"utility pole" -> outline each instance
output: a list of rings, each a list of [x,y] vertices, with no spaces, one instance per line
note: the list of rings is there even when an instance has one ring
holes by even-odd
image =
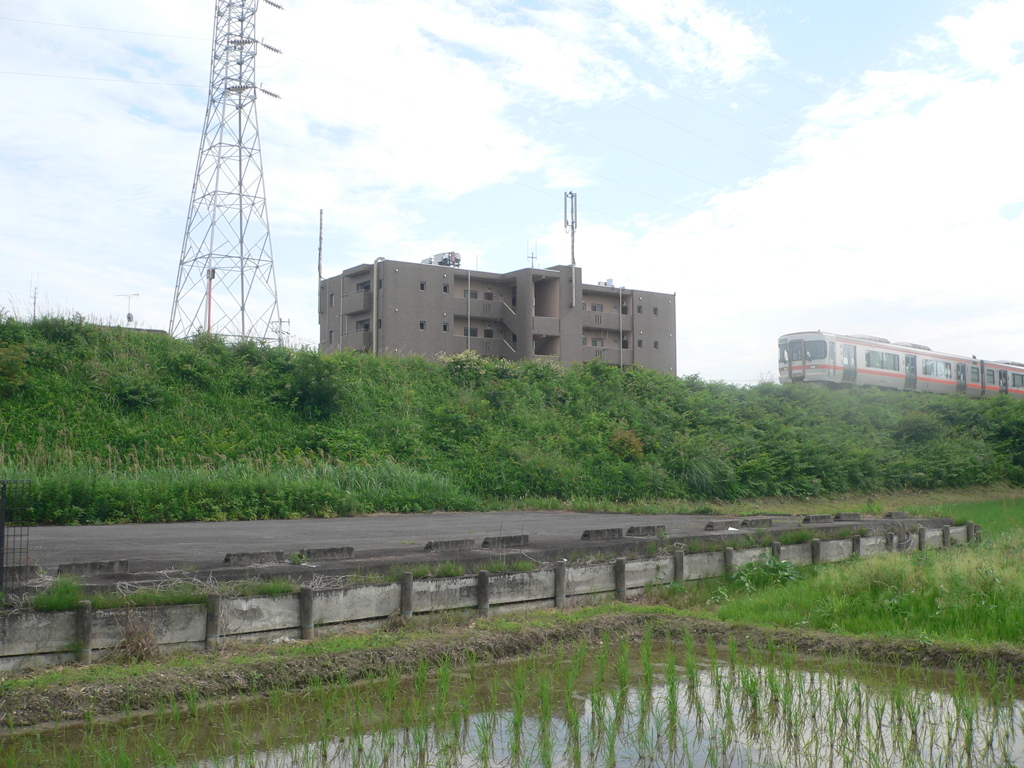
[[[565,193],[564,200],[564,222],[565,230],[570,233],[571,255],[571,286],[572,294],[570,302],[570,307],[576,307],[576,267],[574,247],[575,233],[577,226],[577,194],[571,191]]]
[[[256,39],[255,18],[260,0],[216,0],[209,96],[180,260],[169,329],[171,334],[182,338],[205,332],[236,341],[249,339],[269,341],[276,335],[281,342],[281,328],[264,183],[256,105],[257,92],[276,99],[280,97],[255,83],[255,58],[260,47],[280,54],[279,50]],[[280,9],[276,2],[264,0],[268,5]]]

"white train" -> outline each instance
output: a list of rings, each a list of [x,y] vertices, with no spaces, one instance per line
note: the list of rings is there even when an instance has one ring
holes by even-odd
[[[963,393],[971,397],[979,397],[1003,394],[1024,399],[1024,362],[981,360],[975,357],[936,352],[925,346],[901,342],[894,343],[879,337],[859,335],[840,335],[816,331],[789,334],[779,338],[779,374],[781,383],[811,382],[834,386],[868,385],[910,391],[944,393]]]

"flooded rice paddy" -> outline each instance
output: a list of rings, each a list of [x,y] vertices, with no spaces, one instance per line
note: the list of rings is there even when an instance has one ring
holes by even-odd
[[[870,667],[853,661],[817,667],[786,652],[746,652],[734,646],[722,651],[684,641],[667,645],[646,639],[546,649],[516,663],[475,663],[456,669],[445,661],[423,662],[411,677],[384,669],[373,682],[348,685],[316,685],[299,693],[279,691],[249,701],[208,703],[188,697],[157,713],[114,723],[95,722],[0,738],[0,766],[118,766],[286,767],[425,766],[601,766],[767,767],[994,766],[1024,765],[1024,708],[1015,682],[1000,678],[979,679],[960,674],[927,675],[921,670]]]

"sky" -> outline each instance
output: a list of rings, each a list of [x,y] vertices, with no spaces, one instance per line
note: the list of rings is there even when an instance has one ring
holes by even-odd
[[[282,99],[259,97],[257,106],[280,311],[296,345],[318,340],[316,299],[319,211],[324,210],[324,276],[382,257],[416,262],[444,250],[462,253],[463,265],[497,273],[523,268],[568,263],[570,242],[563,225],[563,193],[578,194],[576,259],[585,280],[677,294],[678,373],[746,385],[777,378],[777,337],[805,329],[869,334],[989,359],[1024,359],[1024,56],[1024,0],[576,0],[279,0],[284,10],[260,3],[257,35],[282,53],[260,49],[256,80]],[[17,316],[78,313],[105,322],[124,322],[129,307],[140,327],[167,329],[208,95],[215,0],[0,0],[0,312]]]

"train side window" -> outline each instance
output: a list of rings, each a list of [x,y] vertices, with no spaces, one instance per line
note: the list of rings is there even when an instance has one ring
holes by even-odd
[[[971,383],[980,383],[980,372],[978,367],[972,365],[971,369]]]
[[[817,340],[810,340],[805,342],[804,346],[805,350],[805,359],[809,360],[822,359],[826,358],[827,347],[825,341]]]
[[[995,371],[989,368],[986,372],[986,383],[993,385],[995,384]]]
[[[1012,373],[1012,386],[1015,388],[1020,388],[1024,387],[1024,374]]]
[[[899,357],[896,353],[882,352],[875,350],[868,350],[865,355],[865,364],[867,367],[897,371],[899,370]]]

